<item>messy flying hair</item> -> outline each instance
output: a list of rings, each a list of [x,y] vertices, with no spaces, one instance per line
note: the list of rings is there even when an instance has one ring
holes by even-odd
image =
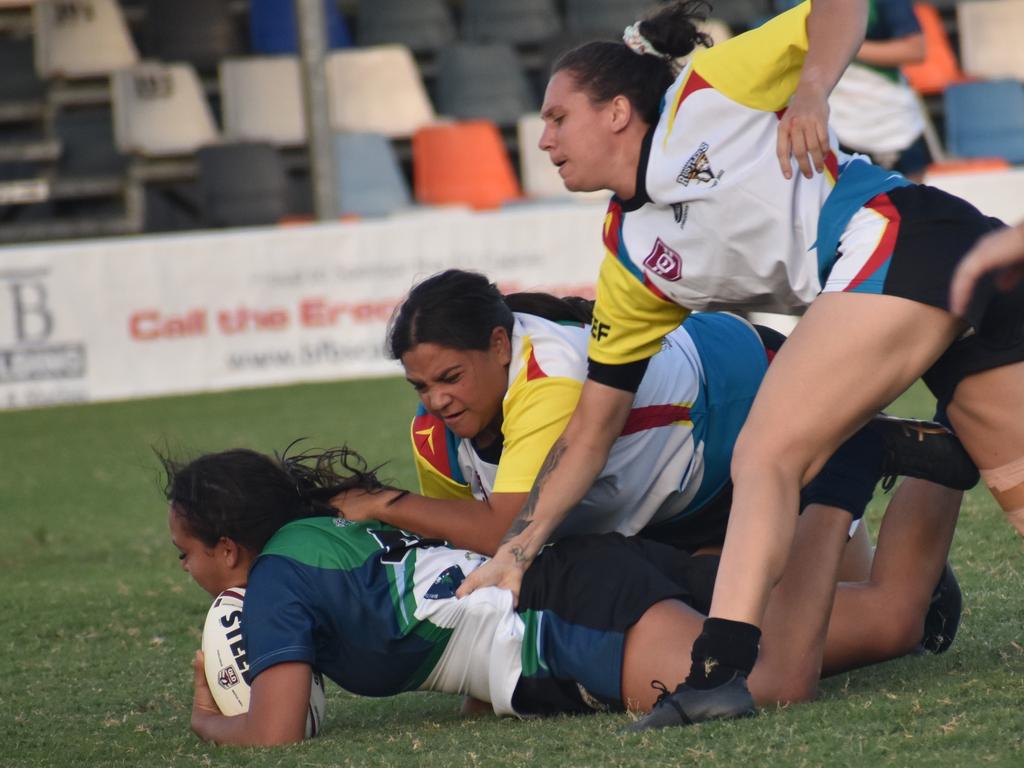
[[[259,553],[276,531],[288,522],[302,518],[338,515],[329,501],[339,493],[354,489],[378,492],[389,488],[376,476],[380,467],[370,468],[361,455],[346,447],[310,451],[289,455],[297,441],[272,457],[246,448],[205,454],[184,463],[157,452],[165,474],[164,496],[185,523],[189,532],[210,548],[225,536],[254,553]]]

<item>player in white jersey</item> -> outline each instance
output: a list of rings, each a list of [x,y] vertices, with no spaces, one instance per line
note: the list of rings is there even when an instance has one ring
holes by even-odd
[[[627,29],[623,43],[594,42],[567,53],[555,66],[542,111],[546,125],[540,142],[571,189],[611,189],[614,193],[604,231],[606,254],[598,282],[588,373],[575,414],[554,446],[527,502],[494,559],[464,583],[463,594],[488,583],[516,588],[520,573],[597,477],[631,406],[645,367],[665,336],[693,309],[731,308],[808,310],[762,384],[732,458],[733,500],[722,568],[709,620],[694,650],[692,672],[651,725],[748,713],[745,680],[755,661],[769,593],[783,573],[798,524],[794,512],[800,490],[843,441],[923,374],[1005,512],[1019,523],[1024,502],[1024,288],[1011,295],[982,291],[961,318],[948,311],[948,287],[955,264],[980,236],[1002,225],[955,198],[839,153],[827,128],[827,95],[863,39],[865,4],[851,0],[814,0],[709,50],[699,51],[677,77],[671,63],[701,40],[691,13],[702,4],[678,2],[660,6],[656,15]],[[843,545],[845,525],[841,515],[819,514],[819,579],[830,583]],[[794,174],[789,149],[794,149],[803,174]]]
[[[389,334],[389,352],[401,361],[422,402],[410,431],[422,495],[348,495],[338,501],[347,519],[374,519],[490,555],[524,499],[546,453],[570,416],[586,375],[585,340],[590,309],[543,294],[503,294],[481,274],[449,269],[416,285],[394,315]],[[731,315],[708,313],[694,316],[670,335],[648,368],[630,416],[598,480],[556,534],[613,531],[645,535],[693,551],[721,544],[727,521],[731,451],[768,362],[783,337]],[[847,521],[859,518],[881,473],[882,441],[877,425],[908,427],[909,443],[891,446],[901,464],[897,474],[915,471],[906,462],[919,453],[939,460],[919,467],[925,476],[938,476],[964,487],[974,484],[978,474],[951,434],[916,431],[909,423],[880,421],[846,443],[804,494],[802,506],[830,505],[842,509]],[[802,659],[801,637],[816,636],[816,625],[803,619],[808,607],[831,598],[832,586],[807,594],[800,570],[814,565],[816,554],[811,544],[790,570],[790,591],[783,591],[774,631],[790,642],[777,645],[774,661],[762,667],[759,695],[775,701],[763,677],[771,672],[786,680],[790,660],[780,653],[783,647]],[[954,492],[938,502],[931,491],[917,501],[912,491],[897,498],[906,512],[919,506],[918,522],[935,517],[935,540],[923,549],[943,555],[958,499]],[[942,563],[927,554],[909,582],[926,597],[939,575]],[[854,650],[864,662],[892,655],[892,647],[880,648],[878,635],[868,633]],[[896,613],[896,602],[881,601],[869,611],[875,616],[890,615],[895,623],[921,616],[919,611]],[[937,457],[932,447],[954,447],[956,455]],[[910,547],[882,548],[899,559]]]

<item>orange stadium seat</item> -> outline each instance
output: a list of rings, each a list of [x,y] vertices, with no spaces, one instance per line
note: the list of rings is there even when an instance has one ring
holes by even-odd
[[[966,77],[961,70],[937,8],[929,3],[914,3],[914,11],[920,24],[925,38],[926,50],[925,60],[918,64],[903,66],[903,72],[912,87],[919,93],[926,95],[941,93],[947,85],[964,81]]]
[[[490,121],[479,120],[429,126],[419,129],[412,137],[414,193],[418,202],[429,205],[463,204],[478,209],[493,209],[523,196],[499,129]]]

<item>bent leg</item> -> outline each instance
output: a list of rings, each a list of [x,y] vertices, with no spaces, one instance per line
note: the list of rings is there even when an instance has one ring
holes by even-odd
[[[969,376],[959,383],[947,411],[950,419],[964,446],[981,471],[984,480],[1011,523],[1020,534],[1024,536],[1024,362],[995,368]]]
[[[761,626],[769,591],[782,575],[795,531],[799,488],[819,470],[827,457],[875,412],[893,400],[927,369],[956,336],[961,323],[950,314],[935,308],[894,297],[829,293],[817,298],[771,364],[736,446],[733,461],[734,499],[710,616]]]
[[[884,514],[869,580],[859,583],[841,583],[838,587],[825,645],[823,674],[827,675],[901,656],[914,650],[923,637],[925,618],[934,589],[944,568],[958,516],[962,493],[923,480],[907,479],[897,489]]]
[[[760,654],[749,679],[749,686],[756,703],[784,703],[809,700],[815,695],[821,671],[823,651],[836,584],[836,578],[847,540],[851,517],[850,513],[835,507],[813,504],[805,509],[798,522],[793,547],[782,578],[770,594],[765,614]]]

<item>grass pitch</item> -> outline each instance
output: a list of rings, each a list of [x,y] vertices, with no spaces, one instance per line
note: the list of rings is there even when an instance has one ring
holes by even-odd
[[[209,598],[182,573],[168,538],[154,445],[181,457],[240,445],[270,452],[301,436],[319,448],[347,442],[373,462],[392,461],[386,475],[412,488],[414,481],[406,433],[415,398],[403,380],[387,379],[41,410],[0,414],[0,750],[0,766],[316,766],[611,765],[796,766],[1024,765],[1024,549],[983,488],[967,496],[952,554],[965,595],[965,614],[955,645],[944,656],[903,659],[827,680],[816,703],[766,711],[753,719],[629,737],[620,734],[625,714],[523,721],[460,717],[455,697],[418,693],[385,700],[360,699],[330,685],[323,736],[284,750],[217,748],[200,742],[189,730],[192,654],[197,646]],[[905,415],[929,416],[928,394],[917,388],[892,409]],[[883,504],[877,498],[870,515],[876,524]]]

